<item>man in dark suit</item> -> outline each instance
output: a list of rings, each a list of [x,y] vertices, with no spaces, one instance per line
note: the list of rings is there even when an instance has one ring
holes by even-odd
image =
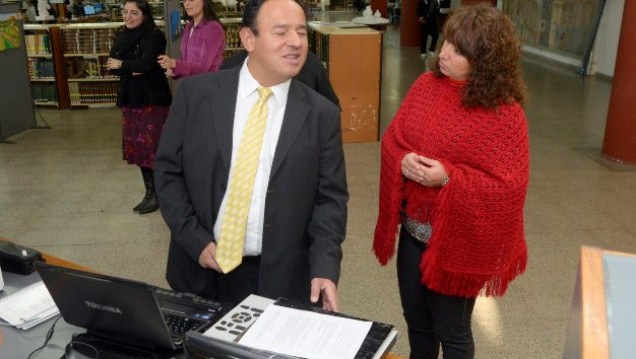
[[[249,0],[245,7],[240,37],[250,56],[242,67],[184,78],[176,93],[155,161],[156,182],[162,214],[171,231],[171,238],[166,277],[172,288],[235,303],[252,293],[274,298],[281,296],[303,302],[322,303],[323,309],[338,310],[337,286],[342,255],[341,243],[345,235],[348,196],[338,107],[295,79],[307,56],[306,12],[299,0]],[[234,173],[238,148],[251,109],[257,101],[262,86],[274,92],[266,101],[268,108],[266,127],[249,208],[241,264],[231,271],[221,270],[216,256],[217,248],[227,237],[220,235]]]
[[[335,104],[339,106],[339,100],[329,80],[327,72],[319,56],[309,50],[305,63],[295,78],[302,83],[313,89]],[[220,68],[221,69],[227,69],[241,66],[248,55],[247,51],[241,50],[236,52],[230,57],[224,60]]]

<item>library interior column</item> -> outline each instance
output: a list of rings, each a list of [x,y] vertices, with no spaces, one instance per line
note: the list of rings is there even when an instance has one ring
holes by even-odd
[[[633,109],[633,100],[636,96],[636,54],[633,50],[636,46],[636,1],[625,1],[614,74],[602,153],[605,158],[627,164],[636,165],[636,113]]]

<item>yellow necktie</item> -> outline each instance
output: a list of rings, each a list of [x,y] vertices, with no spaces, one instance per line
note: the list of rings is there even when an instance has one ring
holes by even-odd
[[[267,100],[272,93],[271,89],[260,87],[258,91],[260,96],[250,113],[243,131],[232,175],[229,182],[227,202],[220,230],[220,238],[217,239],[216,260],[222,271],[228,273],[239,265],[242,259],[246,228],[252,194],[267,120],[268,109]]]

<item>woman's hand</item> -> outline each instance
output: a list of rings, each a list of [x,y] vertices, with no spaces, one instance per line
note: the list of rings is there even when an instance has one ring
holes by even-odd
[[[120,69],[121,68],[122,60],[117,59],[108,57],[110,58],[107,59],[107,63],[106,65],[108,70]]]
[[[167,70],[170,69],[174,69],[176,66],[176,60],[173,59],[166,55],[160,55],[158,58],[158,63],[162,68]]]
[[[444,186],[448,180],[448,176],[443,165],[438,161],[413,153],[408,153],[402,160],[401,166],[402,174],[408,179],[428,187]]]

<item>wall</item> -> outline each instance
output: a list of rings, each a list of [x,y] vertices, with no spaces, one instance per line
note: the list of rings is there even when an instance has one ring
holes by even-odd
[[[595,15],[599,0],[510,0],[508,1],[498,1],[498,6],[512,18],[522,39],[524,51],[575,67],[579,67],[587,46],[589,36],[595,25]],[[599,73],[608,76],[613,76],[623,11],[624,0],[607,0],[596,37],[590,63],[589,74]]]
[[[607,76],[613,77],[614,72],[621,25],[625,0],[608,0],[606,4],[598,31],[592,56],[592,62],[590,70],[590,74],[598,73]]]
[[[20,47],[6,50],[0,52],[0,140],[4,140],[27,129],[36,127],[36,123],[31,90],[27,66],[26,48],[23,28],[20,21]],[[0,4],[0,14],[15,14],[20,12],[20,6],[18,2],[17,4]]]

